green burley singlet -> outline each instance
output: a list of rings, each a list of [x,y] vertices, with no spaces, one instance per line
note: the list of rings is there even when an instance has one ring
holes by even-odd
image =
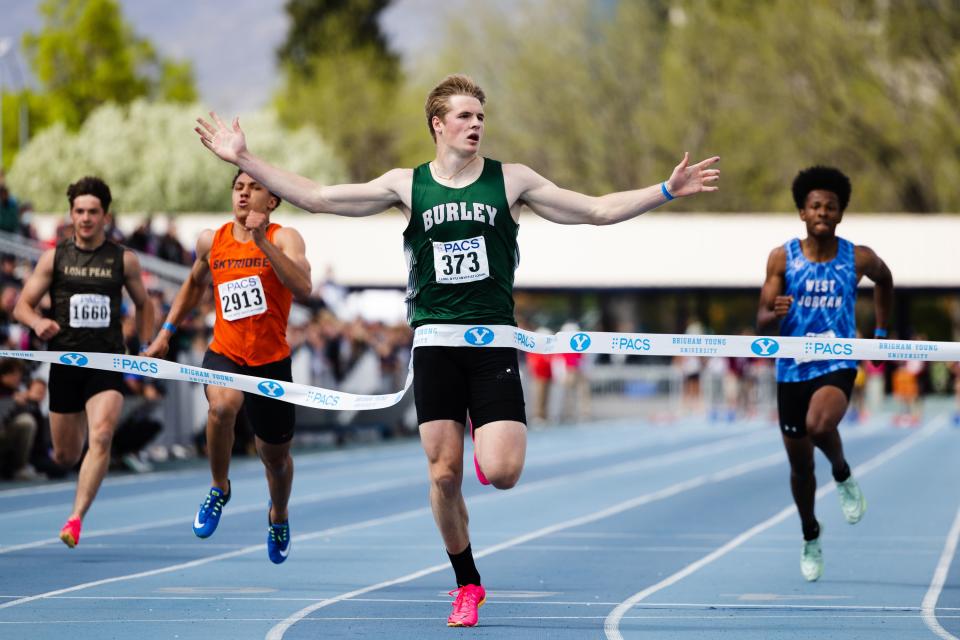
[[[476,182],[461,188],[452,188],[439,184],[432,176],[428,163],[414,168],[411,217],[404,234],[404,247],[409,273],[407,292],[408,320],[413,327],[431,323],[446,324],[494,324],[515,325],[513,293],[514,272],[519,262],[517,239],[518,225],[512,218],[506,196],[501,162],[485,158],[483,170]]]

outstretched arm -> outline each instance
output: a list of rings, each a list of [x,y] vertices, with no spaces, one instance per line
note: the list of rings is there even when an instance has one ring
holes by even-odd
[[[272,192],[296,206],[313,213],[327,213],[355,217],[372,215],[402,204],[408,208],[412,181],[412,170],[395,169],[368,183],[325,186],[302,176],[276,167],[251,153],[247,147],[245,136],[236,117],[228,128],[215,112],[210,112],[212,123],[198,117],[199,126],[195,128],[203,144],[221,159],[236,165]]]
[[[882,259],[871,249],[865,246],[857,246],[855,250],[855,258],[858,274],[864,275],[874,282],[875,327],[885,333],[888,328],[888,323],[892,313],[893,297],[893,280],[891,271]]]
[[[757,332],[764,335],[775,329],[778,322],[788,314],[794,297],[782,295],[784,287],[786,264],[786,252],[782,246],[772,250],[768,258],[765,281],[762,287],[757,317]]]
[[[719,170],[710,168],[720,160],[718,156],[712,157],[693,165],[689,165],[689,154],[685,153],[681,162],[675,167],[668,181],[637,190],[621,192],[595,197],[560,188],[524,165],[513,164],[504,166],[508,197],[514,195],[510,202],[521,201],[543,218],[562,224],[583,224],[602,225],[613,224],[633,218],[674,198],[688,196],[705,191],[715,191],[719,188],[713,184],[719,179]]]

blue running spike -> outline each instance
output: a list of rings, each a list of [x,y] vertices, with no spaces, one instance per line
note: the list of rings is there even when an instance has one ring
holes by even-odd
[[[275,564],[281,564],[287,559],[290,549],[291,542],[289,522],[275,523],[270,522],[268,510],[268,524],[267,547],[269,559]]]
[[[202,538],[206,538],[212,535],[215,531],[218,525],[224,506],[229,502],[231,495],[228,491],[225,495],[222,490],[216,487],[212,487],[209,492],[204,501],[200,506],[195,518],[193,525],[193,530],[196,536]]]

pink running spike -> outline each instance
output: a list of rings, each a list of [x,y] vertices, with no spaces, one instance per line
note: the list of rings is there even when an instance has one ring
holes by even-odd
[[[449,595],[455,596],[452,612],[448,618],[447,623],[449,627],[469,627],[476,626],[478,622],[478,610],[485,602],[486,593],[483,585],[465,585],[456,590],[449,592]]]
[[[80,517],[69,518],[61,530],[59,536],[62,541],[70,548],[74,548],[79,542],[82,523]]]

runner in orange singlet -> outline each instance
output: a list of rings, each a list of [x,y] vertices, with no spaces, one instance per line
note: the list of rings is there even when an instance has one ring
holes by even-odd
[[[286,341],[287,321],[293,297],[307,298],[311,291],[310,266],[306,259],[304,240],[296,230],[268,222],[270,214],[280,203],[280,199],[240,170],[233,180],[233,220],[214,231],[204,230],[197,241],[196,258],[190,276],[182,286],[161,329],[145,355],[163,358],[179,322],[199,303],[211,280],[214,288],[216,313],[214,336],[201,366],[230,374],[243,374],[271,379],[259,385],[260,395],[225,387],[229,380],[211,380],[205,388],[209,406],[206,430],[208,455],[212,474],[212,486],[196,516],[193,527],[197,537],[207,538],[216,530],[223,508],[231,497],[228,474],[237,413],[245,411],[256,436],[257,451],[265,467],[271,500],[268,517],[268,555],[274,563],[284,562],[289,551],[290,536],[287,509],[292,484],[293,462],[289,452],[295,421],[294,405],[274,399],[284,394],[282,382],[291,382],[290,349]]]

